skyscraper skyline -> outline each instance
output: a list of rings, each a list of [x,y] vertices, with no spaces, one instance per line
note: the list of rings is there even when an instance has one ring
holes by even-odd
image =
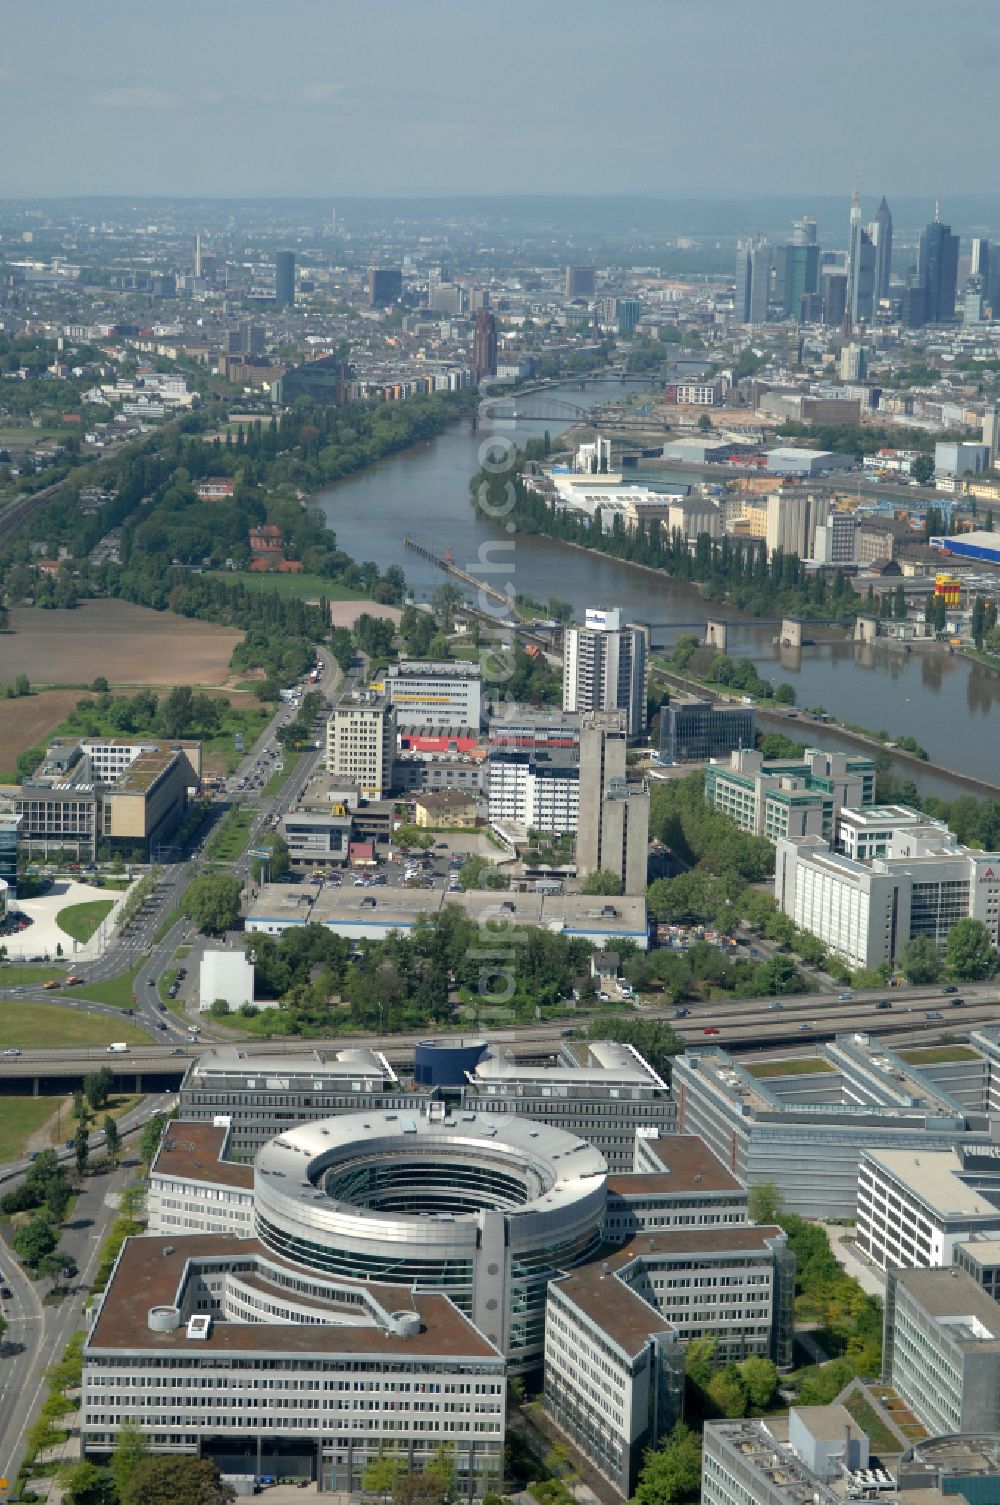
[[[295,253],[290,251],[278,251],[275,255],[275,302],[278,307],[293,307],[295,302]]]
[[[477,313],[473,334],[473,348],[472,359],[477,381],[481,381],[485,377],[495,376],[497,371],[497,328],[495,316],[487,309],[482,309]]]

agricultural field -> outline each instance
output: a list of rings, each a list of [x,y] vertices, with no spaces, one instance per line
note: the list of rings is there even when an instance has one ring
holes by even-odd
[[[185,683],[197,687],[220,686],[228,681],[231,654],[243,635],[238,631],[115,600],[84,601],[73,610],[40,610],[18,607],[9,611],[10,632],[4,636],[3,659],[5,681],[23,672],[34,685],[88,685],[97,674],[106,678],[110,686],[141,684],[157,687]]]

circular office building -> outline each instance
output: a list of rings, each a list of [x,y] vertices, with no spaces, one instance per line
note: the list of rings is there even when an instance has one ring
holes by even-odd
[[[519,1116],[462,1112],[445,1117],[434,1102],[427,1117],[376,1111],[339,1117],[291,1129],[265,1145],[256,1158],[254,1201],[257,1236],[268,1248],[293,1262],[337,1275],[443,1291],[517,1367],[530,1367],[542,1358],[545,1288],[551,1275],[592,1258],[601,1243],[608,1166],[598,1149],[574,1135]]]

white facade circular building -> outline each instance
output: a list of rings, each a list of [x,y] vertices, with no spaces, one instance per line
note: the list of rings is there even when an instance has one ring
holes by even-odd
[[[263,1147],[255,1162],[254,1211],[257,1236],[269,1249],[296,1263],[338,1275],[446,1292],[517,1368],[539,1362],[543,1349],[545,1290],[551,1275],[592,1258],[601,1243],[608,1170],[602,1153],[577,1136],[522,1117],[459,1112],[453,1117],[436,1116],[432,1118],[373,1112],[338,1117],[289,1130]]]

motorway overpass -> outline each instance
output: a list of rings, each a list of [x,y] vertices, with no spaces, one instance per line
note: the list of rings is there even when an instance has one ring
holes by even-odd
[[[963,990],[964,1004],[959,1007],[938,987],[887,990],[865,993],[844,1004],[829,992],[802,994],[778,1000],[755,999],[693,1004],[686,1019],[675,1019],[673,1008],[651,1008],[623,1017],[667,1020],[686,1045],[714,1044],[740,1054],[794,1049],[801,1053],[840,1034],[861,1030],[897,1045],[934,1044],[945,1034],[951,1039],[967,1036],[971,1030],[1000,1022],[1000,997],[994,984],[968,984]],[[86,1075],[106,1066],[114,1073],[116,1091],[132,1094],[176,1090],[191,1060],[213,1048],[208,1041],[196,1046],[138,1045],[121,1054],[99,1049],[25,1050],[20,1057],[4,1059],[0,1093],[8,1095],[62,1095],[80,1087]],[[380,1042],[364,1036],[316,1040],[292,1039],[234,1042],[248,1057],[298,1055],[313,1050],[332,1052],[358,1045],[379,1046],[395,1067],[411,1067],[415,1042],[426,1037],[427,1031],[390,1037]],[[541,1061],[554,1054],[573,1025],[571,1017],[554,1024],[483,1030],[483,1037],[524,1061]],[[927,1019],[928,1011],[941,1014],[940,1019]],[[579,1020],[584,1028],[593,1015]]]

